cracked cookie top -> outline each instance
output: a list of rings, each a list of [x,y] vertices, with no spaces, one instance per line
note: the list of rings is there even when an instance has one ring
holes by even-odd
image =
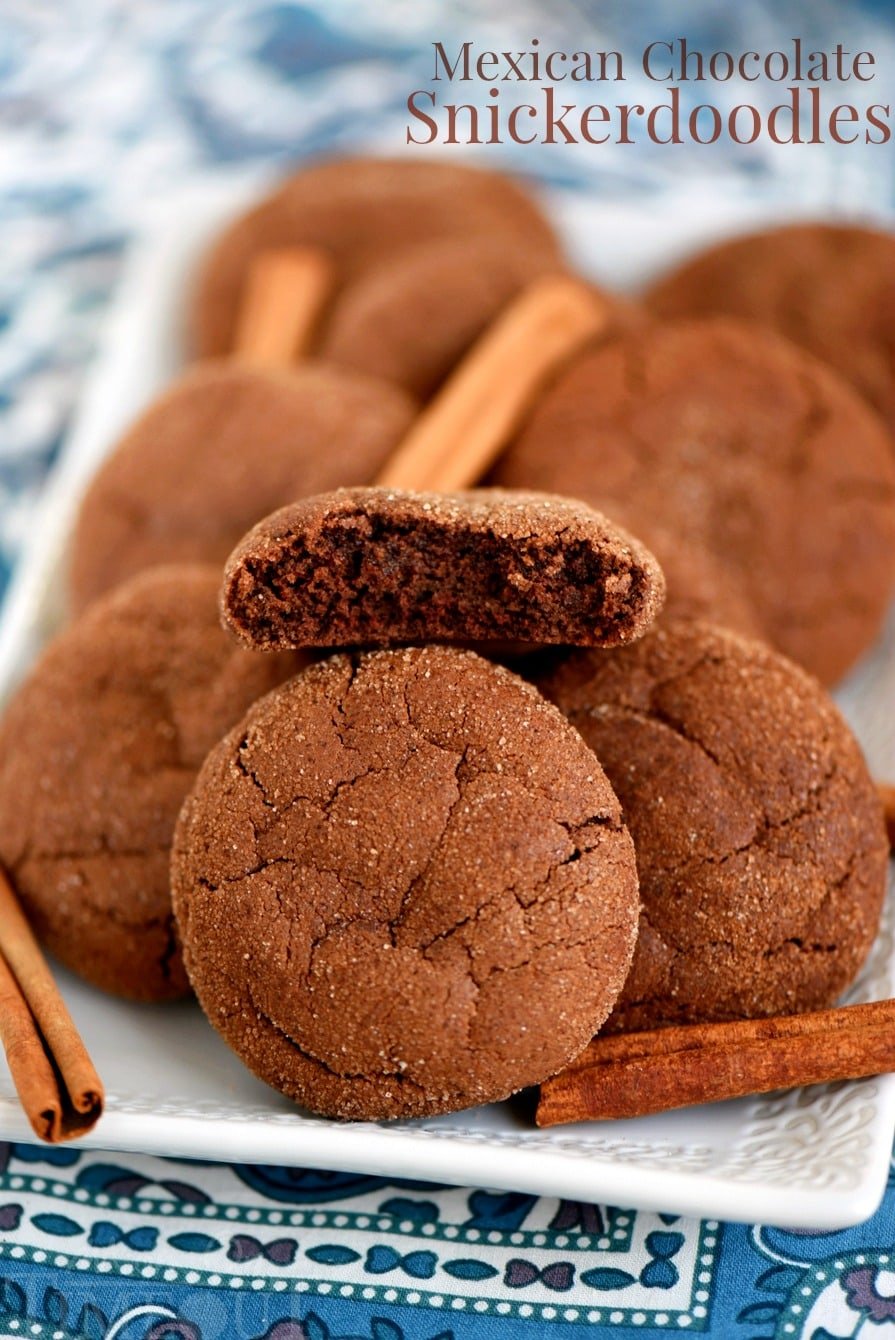
[[[340,485],[366,482],[374,478],[409,426],[416,410],[412,401],[394,386],[346,369],[308,362],[288,371],[255,368],[233,361],[203,363],[187,371],[140,415],[96,473],[83,499],[71,544],[69,586],[72,604],[78,611],[109,588],[152,565],[178,562],[222,564],[241,535],[262,517],[295,498]]]
[[[756,325],[719,318],[652,326],[578,357],[551,387],[493,471],[494,482],[511,487],[543,488],[578,497],[620,519],[663,557],[669,536],[680,535],[690,547],[703,550],[752,607],[758,629],[768,641],[828,683],[834,683],[876,638],[895,583],[895,451],[882,421],[834,371],[779,336]],[[668,615],[690,604],[686,569],[669,574]]]
[[[177,813],[208,750],[253,701],[301,663],[295,657],[252,655],[236,647],[222,630],[217,617],[218,569],[187,566],[152,569],[103,599],[51,643],[7,706],[0,727],[0,855],[37,933],[58,959],[98,986],[126,997],[158,1000],[184,994],[188,988],[174,932],[169,889],[169,850]]]
[[[223,617],[246,644],[261,647],[346,647],[419,641],[506,642],[616,646],[642,634],[656,616],[664,598],[664,577],[653,555],[628,533],[582,503],[553,495],[490,489],[441,494],[379,488],[353,488],[322,494],[287,506],[258,524],[241,542],[226,564],[222,596]]]
[[[707,624],[668,621],[633,647],[601,654],[576,653],[540,681],[541,690],[560,707],[598,756],[617,794],[635,843],[643,907],[633,967],[608,1028],[623,1029],[798,1011],[831,1005],[856,975],[876,934],[887,878],[888,851],[880,803],[855,739],[832,702],[813,679],[768,647]]]
[[[172,888],[188,973],[209,1019],[252,1071],[313,1111],[338,1117],[378,1119],[449,1111],[502,1098],[555,1072],[581,1050],[613,1006],[630,962],[639,907],[633,847],[611,788],[592,753],[555,708],[518,677],[468,651],[429,647],[336,656],[307,670],[261,700],[210,755],[181,814],[173,851]]]

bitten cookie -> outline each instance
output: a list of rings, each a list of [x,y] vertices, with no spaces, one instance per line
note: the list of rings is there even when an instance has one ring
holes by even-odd
[[[621,517],[648,544],[660,551],[663,536],[680,535],[691,549],[703,550],[752,608],[758,628],[767,640],[829,683],[835,682],[876,638],[895,583],[895,454],[882,422],[834,372],[775,334],[744,323],[716,319],[652,327],[577,358],[552,386],[494,470],[495,482],[511,487],[556,489]],[[668,614],[690,602],[684,567],[668,587]]]
[[[285,373],[211,361],[188,371],[143,413],[94,476],[82,503],[69,554],[71,604],[79,610],[113,585],[156,563],[203,562],[222,564],[242,534],[263,516],[297,497],[339,485],[369,482],[373,478],[412,423],[414,404],[394,387],[350,371],[310,363]]]
[[[788,1013],[831,1005],[855,977],[875,937],[886,886],[888,847],[879,800],[856,741],[833,704],[813,679],[767,647],[705,623],[667,623],[633,647],[606,653],[576,653],[539,683],[596,752],[617,794],[635,842],[643,908],[632,970],[607,1028],[633,1030],[671,1023]]]
[[[171,567],[144,573],[94,606],[49,646],[5,710],[0,728],[0,856],[37,934],[59,960],[102,989],[134,999],[161,1000],[184,994],[188,987],[174,930],[169,888],[169,850],[177,813],[208,750],[255,700],[301,663],[296,657],[252,655],[236,648],[218,624],[216,602],[219,574],[215,568]]]
[[[482,489],[443,495],[378,488],[341,490],[292,504],[263,521],[244,538],[226,564],[222,597],[223,617],[238,636],[255,647],[380,645],[408,641],[512,641],[585,645],[618,645],[642,634],[660,610],[665,588],[659,565],[638,541],[583,504],[553,496]]]
[[[773,328],[835,368],[880,412],[895,433],[895,360],[893,356],[893,328],[895,308],[895,235],[863,226],[809,223],[791,225],[727,241],[700,253],[661,279],[646,297],[651,308],[662,318],[720,314],[749,318]]]
[[[179,819],[171,866],[174,902],[191,983],[212,1024],[254,1073],[315,1112],[342,1118],[394,1118],[443,1112],[500,1099],[553,1073],[581,1049],[613,1005],[630,962],[639,907],[634,854],[617,802],[594,756],[559,713],[518,677],[467,651],[430,647],[336,657],[312,667],[263,699],[209,756]]]
[[[449,237],[473,242],[480,237],[500,239],[509,248],[519,247],[558,257],[558,245],[549,224],[534,201],[507,176],[442,161],[409,157],[402,159],[350,158],[318,163],[299,171],[248,213],[236,220],[219,238],[203,262],[195,288],[190,316],[194,349],[201,356],[225,354],[231,350],[243,286],[253,260],[265,249],[303,245],[319,246],[335,259],[339,288],[345,288],[392,258],[408,254],[413,247]],[[420,328],[424,330],[428,317],[420,308]]]

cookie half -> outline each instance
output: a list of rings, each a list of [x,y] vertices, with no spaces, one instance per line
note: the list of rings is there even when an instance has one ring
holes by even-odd
[[[615,797],[592,753],[558,711],[518,677],[466,650],[426,647],[336,657],[312,667],[263,699],[209,756],[180,817],[171,865],[174,901],[189,977],[212,1024],[254,1073],[312,1111],[335,1117],[373,1119],[426,1115],[494,1101],[553,1073],[580,1051],[613,1006],[631,959],[639,907],[634,853]]]
[[[381,489],[343,489],[285,507],[255,527],[231,555],[225,570],[222,605],[225,620],[242,640],[256,648],[375,645],[412,641],[504,641],[614,646],[641,635],[659,612],[665,589],[660,567],[644,545],[583,504],[553,496],[490,489],[443,495]]]

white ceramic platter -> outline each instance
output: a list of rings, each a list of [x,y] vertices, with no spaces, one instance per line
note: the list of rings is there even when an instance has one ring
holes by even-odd
[[[103,1148],[243,1162],[282,1163],[538,1193],[650,1209],[817,1229],[842,1227],[871,1215],[883,1194],[895,1125],[895,1076],[714,1105],[636,1120],[536,1131],[522,1104],[506,1103],[438,1119],[394,1124],[340,1124],[308,1117],[248,1074],[214,1034],[194,1004],[149,1008],[116,1002],[60,971],[64,994],[108,1085],[108,1109],[88,1143]],[[161,388],[183,360],[179,325],[183,288],[198,251],[221,221],[246,201],[246,183],[221,182],[172,203],[167,222],[134,251],[74,428],[50,482],[0,622],[0,695],[4,695],[57,623],[62,554],[77,497],[97,462],[135,412]],[[632,283],[712,233],[747,227],[770,212],[742,201],[707,209],[707,199],[681,191],[658,209],[556,196],[554,204],[575,252],[596,277]],[[879,773],[895,775],[895,623],[879,648],[852,678],[839,697]],[[892,927],[887,922],[854,998],[895,995]],[[30,1140],[5,1067],[0,1062],[0,1139]]]

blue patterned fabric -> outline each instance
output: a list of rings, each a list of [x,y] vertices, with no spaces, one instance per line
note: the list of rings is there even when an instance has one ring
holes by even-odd
[[[0,1335],[93,1340],[432,1340],[531,1337],[556,1324],[567,1336],[696,1332],[752,1340],[895,1335],[895,1188],[874,1217],[858,1230],[817,1234],[718,1224],[514,1194],[390,1183],[356,1175],[267,1167],[199,1165],[153,1158],[0,1145]],[[433,38],[469,38],[497,48],[540,36],[544,45],[610,47],[685,29],[694,42],[772,46],[794,32],[875,51],[891,85],[895,62],[892,1],[720,4],[698,0],[682,9],[668,0],[514,0],[380,0],[245,0],[84,0],[77,6],[5,0],[0,18],[0,590],[8,579],[46,472],[60,445],[126,245],[171,191],[225,167],[274,169],[307,154],[372,145],[396,152],[402,143],[406,92],[427,80]],[[524,149],[501,155],[511,169],[567,186],[649,200],[678,173],[704,178],[717,190],[744,184],[782,198],[840,198],[857,208],[893,203],[892,159],[859,153],[772,154],[761,148],[735,155],[643,146],[631,150]]]
[[[879,1212],[860,1229],[818,1234],[722,1224],[517,1194],[390,1183],[378,1178],[277,1167],[204,1165],[151,1158],[0,1144],[0,1334],[75,1340],[389,1340],[517,1340],[557,1327],[571,1340],[579,1336],[702,1333],[742,1340],[816,1340],[895,1333],[895,1186]]]

